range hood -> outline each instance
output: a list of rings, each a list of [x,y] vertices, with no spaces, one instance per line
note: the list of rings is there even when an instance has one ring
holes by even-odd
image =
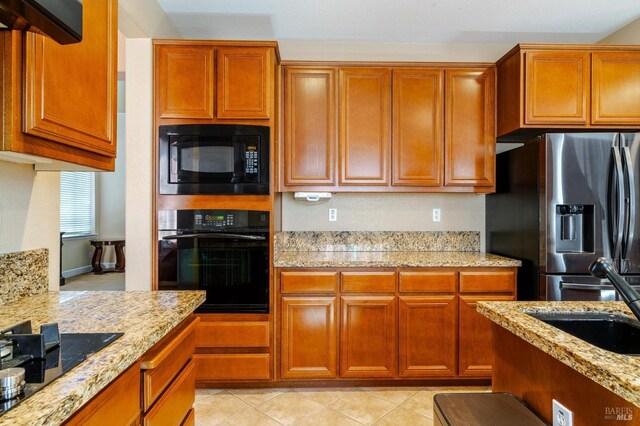
[[[46,35],[61,44],[67,44],[76,43],[82,40],[82,0],[0,0],[0,28],[31,31]]]

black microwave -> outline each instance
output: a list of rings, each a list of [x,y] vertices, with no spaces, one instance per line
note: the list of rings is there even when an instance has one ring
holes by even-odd
[[[238,195],[255,194],[260,195],[269,194],[269,142],[270,128],[265,126],[235,125],[214,125],[165,125],[159,127],[159,194],[183,194],[187,195],[208,194],[234,194]]]

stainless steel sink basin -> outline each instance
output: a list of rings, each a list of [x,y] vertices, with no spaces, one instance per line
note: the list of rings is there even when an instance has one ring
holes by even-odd
[[[528,313],[533,317],[602,349],[625,355],[640,356],[640,322],[621,315],[584,313],[561,314],[543,313]]]

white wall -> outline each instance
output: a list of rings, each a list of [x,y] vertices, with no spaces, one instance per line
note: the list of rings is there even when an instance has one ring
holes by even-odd
[[[295,201],[291,193],[282,194],[282,231],[303,231],[307,230],[326,231],[477,231],[481,233],[481,248],[484,249],[485,219],[485,196],[472,194],[353,194],[337,193],[326,203],[314,205],[306,205]],[[338,221],[328,222],[328,208],[338,208]],[[441,208],[441,222],[432,222],[432,208]]]
[[[49,290],[58,290],[59,283],[59,172],[35,172],[32,165],[17,164],[0,161],[0,253],[7,253],[46,247],[49,251]]]
[[[99,176],[97,184],[97,212],[98,236],[102,239],[125,238],[125,195],[126,181],[125,177],[126,157],[126,122],[124,113],[118,113],[117,122],[118,133],[117,138],[118,142],[117,155],[114,172],[106,172],[98,173]],[[104,251],[103,263],[115,263],[115,250],[108,249]]]
[[[125,282],[126,290],[151,290],[152,216],[152,50],[151,39],[126,39],[126,101],[127,123],[125,137],[128,142],[126,146],[126,193],[125,197],[126,211],[125,221],[127,258]]]

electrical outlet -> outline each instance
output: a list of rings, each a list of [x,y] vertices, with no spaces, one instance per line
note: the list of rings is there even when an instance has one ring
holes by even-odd
[[[432,218],[433,222],[440,222],[441,220],[441,209],[439,208],[434,208],[432,212]]]
[[[329,211],[329,221],[334,222],[338,221],[337,220],[337,209],[335,208],[330,208]]]
[[[553,426],[573,426],[573,412],[569,410],[559,402],[554,399],[552,403]]]

